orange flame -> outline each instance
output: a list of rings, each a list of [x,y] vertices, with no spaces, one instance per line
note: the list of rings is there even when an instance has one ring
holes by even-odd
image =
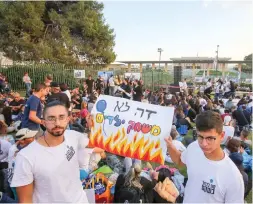
[[[94,128],[92,128],[90,138],[90,145],[92,146],[99,147],[111,153],[123,156],[128,157],[134,158],[142,160],[155,162],[157,163],[164,164],[164,159],[161,146],[160,145],[160,140],[155,141],[150,141],[150,139],[145,140],[143,134],[139,139],[138,134],[137,132],[134,136],[134,137],[133,141],[128,141],[128,139],[124,128],[122,128],[120,132],[120,130],[114,135],[112,135],[105,139],[102,134],[102,128],[100,125],[100,128],[95,132],[94,133]]]

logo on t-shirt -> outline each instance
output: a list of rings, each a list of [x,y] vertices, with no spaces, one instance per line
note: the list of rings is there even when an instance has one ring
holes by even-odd
[[[213,179],[210,179],[210,183],[203,181],[202,188],[203,191],[210,194],[214,194],[215,193],[215,189],[216,185],[213,184]]]
[[[73,156],[74,156],[75,152],[74,148],[71,146],[67,146],[68,149],[66,155],[67,160],[70,161]]]

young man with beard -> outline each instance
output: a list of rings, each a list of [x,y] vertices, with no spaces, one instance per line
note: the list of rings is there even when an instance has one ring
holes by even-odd
[[[187,168],[188,180],[185,188],[184,201],[186,203],[244,203],[244,185],[241,173],[240,172],[228,156],[226,156],[220,146],[220,144],[224,136],[222,120],[219,114],[213,111],[207,111],[197,115],[196,122],[197,136],[198,140],[190,144],[187,149],[183,152],[178,151],[172,142],[171,137],[165,139],[168,147],[168,151],[174,163],[180,166],[186,166]]]
[[[34,202],[37,203],[63,203],[67,202],[78,203],[86,203],[88,202],[86,194],[83,190],[81,182],[79,178],[79,166],[81,165],[78,161],[78,152],[86,147],[89,141],[87,135],[70,130],[66,130],[69,121],[68,110],[60,101],[51,101],[45,107],[43,113],[43,125],[45,126],[46,130],[44,134],[26,148],[21,150],[17,156],[15,166],[11,187],[16,187],[19,202],[26,203]],[[89,121],[88,124],[92,124]]]

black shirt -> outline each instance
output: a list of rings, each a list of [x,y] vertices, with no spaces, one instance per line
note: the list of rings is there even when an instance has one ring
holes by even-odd
[[[89,80],[91,79],[87,79],[86,82],[86,83],[88,87],[88,89],[92,89],[94,81],[93,79]]]
[[[233,116],[234,120],[235,118],[239,126],[243,126],[248,125],[248,122],[244,114],[241,110],[235,110],[232,114],[232,118]]]
[[[25,104],[25,100],[21,99],[18,101],[14,101],[16,100],[11,101],[9,105],[12,106],[19,106],[23,104]],[[13,110],[12,113],[14,115],[18,115],[19,111],[20,110]]]
[[[142,87],[140,86],[136,86],[138,87],[135,87],[133,91],[135,92],[133,96],[133,100],[136,101],[140,101],[141,103],[142,93]]]
[[[191,122],[195,122],[192,120],[196,118],[196,111],[194,109],[190,108],[188,111],[187,116],[188,117],[190,118]]]

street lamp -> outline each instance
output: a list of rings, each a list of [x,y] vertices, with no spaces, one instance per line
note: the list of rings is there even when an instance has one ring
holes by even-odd
[[[218,64],[218,53],[219,45],[217,45],[216,58],[216,76],[217,78],[217,74]]]
[[[160,70],[160,66],[161,56],[161,52],[163,51],[162,48],[158,48],[158,52],[160,53],[159,56],[159,68]]]

